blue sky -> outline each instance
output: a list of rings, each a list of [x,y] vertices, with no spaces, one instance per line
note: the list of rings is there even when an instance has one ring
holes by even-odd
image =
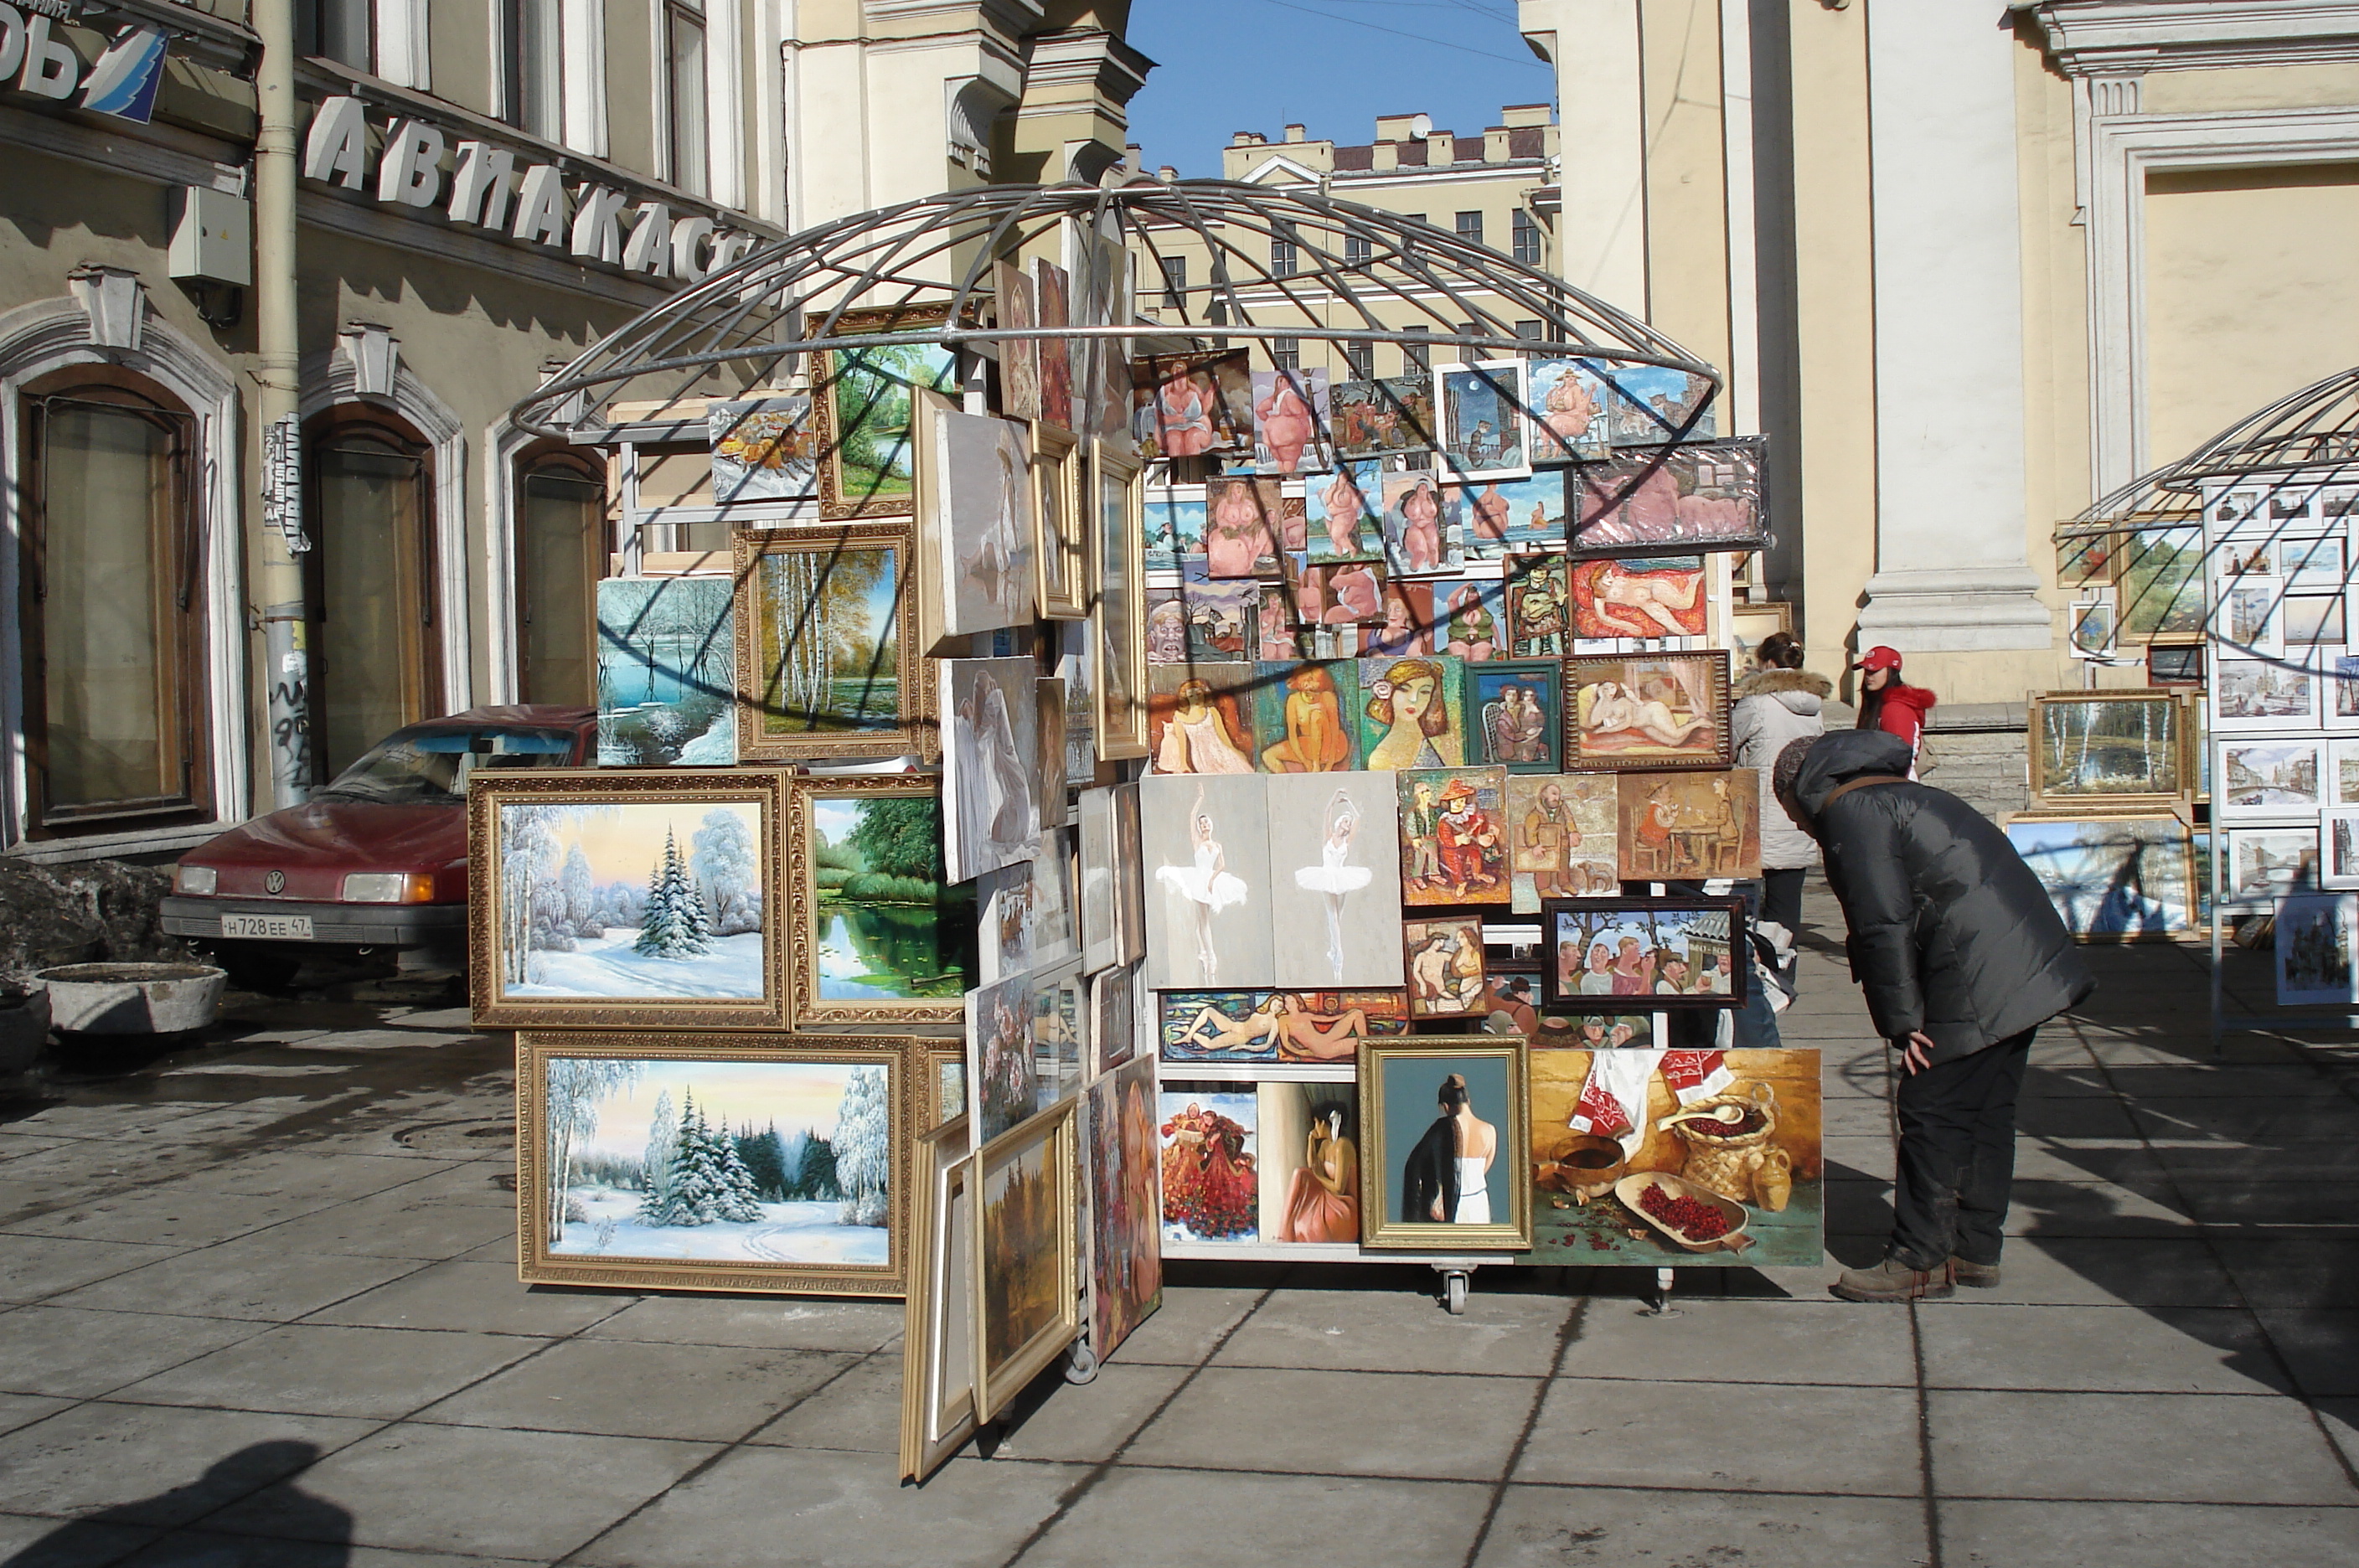
[[[1286,123],[1304,123],[1310,136],[1353,145],[1371,140],[1377,114],[1429,113],[1436,128],[1471,136],[1497,122],[1502,103],[1553,101],[1553,72],[1526,46],[1516,27],[1514,0],[1134,0],[1127,37],[1158,65],[1130,106],[1130,139],[1141,146],[1147,170],[1169,163],[1187,178],[1219,178],[1221,150],[1236,130],[1258,130],[1277,141]]]

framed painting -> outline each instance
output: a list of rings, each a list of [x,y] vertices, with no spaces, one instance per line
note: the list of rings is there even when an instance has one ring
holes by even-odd
[[[932,485],[943,635],[956,637],[1027,624],[1033,618],[1036,575],[1033,552],[1038,528],[1033,516],[1032,465],[1028,428],[995,417],[947,410],[930,416],[938,468]]]
[[[2131,808],[2166,804],[2180,798],[2190,788],[2190,735],[2185,701],[2173,692],[2151,691],[2048,692],[2031,699],[2029,773],[2033,798],[2044,808],[2086,811],[2115,806]]]
[[[1333,461],[1324,435],[1330,418],[1328,374],[1323,365],[1296,369],[1280,368],[1250,373],[1255,416],[1255,441],[1251,471],[1260,474],[1289,478],[1327,471]]]
[[[1066,268],[1038,256],[1033,260],[1034,295],[1037,327],[1056,334],[1038,339],[1040,393],[1038,419],[1070,432],[1077,430],[1076,368],[1072,340],[1061,334],[1072,324],[1071,276]]]
[[[1238,774],[1254,772],[1258,749],[1254,724],[1254,666],[1246,663],[1156,664],[1149,667],[1147,715],[1149,741],[1156,772],[1170,774],[1193,773]]]
[[[711,402],[706,410],[712,500],[717,506],[766,502],[810,502],[821,495],[824,409],[815,413],[811,396],[799,393]]]
[[[1361,754],[1364,768],[1376,771],[1396,771],[1418,768],[1465,766],[1467,758],[1462,661],[1444,655],[1363,659],[1359,665]]]
[[[1085,465],[1071,435],[1037,420],[1030,426],[1031,470],[1035,591],[1041,615],[1051,620],[1080,619],[1087,614],[1088,598],[1085,517],[1078,494]]]
[[[1647,640],[1676,637],[1703,637],[1708,631],[1710,604],[1706,592],[1706,560],[1704,556],[1618,557],[1571,562],[1569,574],[1574,616],[1574,636],[1586,639],[1627,638]]]
[[[1535,1049],[1535,1080],[1539,1076],[1538,1051],[1563,1048],[1589,1050],[1650,1049],[1654,1046],[1654,1015],[1549,1012],[1540,1015],[1530,1040]],[[1544,1142],[1536,1127],[1535,1148],[1545,1160]]]
[[[1438,651],[1471,663],[1499,657],[1504,646],[1504,582],[1495,575],[1439,580],[1431,583],[1435,615],[1434,639]]]
[[[1093,496],[1095,525],[1092,531],[1095,638],[1091,683],[1098,701],[1094,729],[1101,762],[1147,756],[1142,587],[1139,467],[1093,445],[1089,492]]]
[[[1358,728],[1353,716],[1358,696],[1358,665],[1352,659],[1317,662],[1265,661],[1256,664],[1252,694],[1257,733],[1263,742],[1259,761],[1260,770],[1272,774],[1326,773],[1353,770],[1356,762]]]
[[[1742,898],[1626,898],[1545,902],[1542,909],[1543,996],[1551,1009],[1633,1008],[1643,1004],[1616,998],[1643,997],[1647,1009],[1739,1007],[1745,999],[1750,964],[1738,961],[1745,950],[1745,908]]]
[[[1141,500],[1145,533],[1143,566],[1149,572],[1180,572],[1191,565],[1204,567],[1206,518],[1204,485],[1183,486],[1161,485],[1146,488]]]
[[[1134,964],[1105,970],[1088,976],[1090,1016],[1090,1076],[1095,1078],[1129,1062],[1136,1053],[1139,1037],[1137,967]]]
[[[941,801],[937,779],[921,774],[796,777],[788,787],[786,864],[792,1019],[798,1029],[821,1024],[958,1024],[963,1017],[962,996],[977,975],[975,887],[948,882],[942,855]]]
[[[2230,822],[2315,817],[2323,803],[2325,741],[2316,738],[2283,741],[2230,736],[2218,742],[2220,775],[2213,779],[2212,809],[2215,821]]]
[[[1305,483],[1307,553],[1311,562],[1380,561],[1383,558],[1380,504],[1382,474],[1380,462],[1373,458],[1336,463],[1332,474]]]
[[[1343,988],[1399,986],[1404,977],[1396,931],[1401,909],[1401,877],[1396,823],[1394,779],[1417,776],[1362,773],[1281,774],[1265,778],[1269,862],[1273,978],[1277,985]],[[1472,843],[1472,817],[1462,812],[1455,831]]]
[[[1256,1085],[1257,1115],[1263,1153],[1257,1166],[1260,1233],[1271,1243],[1357,1246],[1362,1231],[1357,1095],[1351,1084],[1333,1081],[1266,1081]]]
[[[1616,774],[1532,775],[1511,772],[1507,779],[1506,819],[1511,876],[1509,906],[1516,913],[1537,915],[1548,899],[1619,895],[1621,884],[1617,848],[1619,812]]]
[[[1037,740],[1038,664],[1031,658],[940,659],[934,665],[940,683],[940,710],[946,726],[942,779],[944,855],[949,881],[963,882],[997,867],[1031,857],[1039,826],[1031,750]]]
[[[1730,725],[1730,655],[1723,649],[1691,653],[1650,655],[1573,655],[1565,660],[1565,768],[1568,772],[1680,768],[1725,768],[1733,762]]]
[[[741,530],[734,534],[736,750],[742,761],[918,755],[939,747],[910,604],[911,531],[907,520],[804,529]]]
[[[1612,456],[1612,432],[1608,387],[1595,365],[1580,358],[1561,355],[1531,355],[1527,362],[1527,390],[1529,400],[1531,460],[1536,465],[1603,461]]]
[[[1569,483],[1560,472],[1542,471],[1522,480],[1494,480],[1444,486],[1443,506],[1447,522],[1446,558],[1451,565],[1499,561],[1515,553],[1563,549],[1567,535],[1566,501]]]
[[[1092,1290],[1092,1352],[1101,1364],[1161,1304],[1162,1279],[1158,1192],[1157,1093],[1154,1059],[1140,1056],[1104,1074],[1090,1086],[1088,1116]]]
[[[1761,487],[1764,437],[1622,451],[1609,463],[1582,465],[1571,471],[1577,517],[1570,551],[1575,559],[1757,550],[1766,544],[1767,525]]]
[[[1716,432],[1715,410],[1708,405],[1715,388],[1706,376],[1665,366],[1615,362],[1592,362],[1607,387],[1613,441],[1618,445],[1710,440]]]
[[[1524,477],[1532,471],[1527,436],[1525,365],[1519,359],[1439,365],[1435,369],[1441,394],[1441,462],[1452,477],[1460,481]]]
[[[763,768],[697,775],[554,769],[475,776],[469,792],[471,996],[477,1027],[743,1029],[787,1028],[786,943],[777,925],[786,775]]]
[[[1266,779],[1258,775],[1150,775],[1138,784],[1141,863],[1150,885],[1146,904],[1147,985],[1154,989],[1199,989],[1270,985],[1274,980]]]
[[[1064,682],[1060,677],[1041,677],[1035,680],[1035,743],[1030,759],[1035,772],[1033,793],[1042,830],[1064,827],[1070,822],[1070,800],[1066,779],[1067,744],[1065,731],[1069,712]]]
[[[1335,384],[1331,393],[1332,432],[1338,456],[1353,459],[1431,452],[1440,446],[1431,374],[1411,366],[1408,374],[1397,377],[1354,379]]]
[[[2359,809],[2332,806],[2321,812],[2320,884],[2326,888],[2339,890],[2359,889]]]
[[[1380,524],[1386,567],[1394,575],[1430,574],[1451,571],[1446,544],[1441,487],[1436,474],[1430,467],[1383,473],[1379,485]]]
[[[1504,825],[1506,772],[1501,767],[1471,767],[1454,769],[1411,769],[1397,773],[1401,902],[1413,909],[1506,903],[1509,898],[1508,837]]]
[[[917,455],[913,440],[913,394],[918,388],[954,396],[959,387],[957,351],[939,342],[909,342],[821,352],[814,358],[819,493],[823,516],[832,520],[913,514]],[[939,330],[949,319],[946,302],[844,310],[827,333],[832,338]]]
[[[922,1481],[957,1452],[976,1431],[973,1383],[974,1263],[971,1185],[973,1170],[966,1117],[961,1116],[919,1135],[911,1152],[910,1261],[906,1293],[899,1458],[903,1481]]]
[[[2328,682],[2305,668],[2292,667],[2272,660],[2235,657],[2220,657],[2212,660],[2211,729],[2216,734],[2253,733],[2275,734],[2320,726],[2320,686]]]
[[[1257,1097],[1251,1083],[1180,1082],[1166,1078],[1158,1096],[1158,1158],[1161,1180],[1161,1239],[1164,1244],[1250,1244],[1259,1240]]]
[[[1601,1048],[1639,1019],[1584,1018],[1577,1046],[1529,1052],[1531,1163],[1526,1173],[1535,1214],[1532,1264],[1655,1267],[1816,1268],[1824,1260],[1825,1202],[1821,1057],[1816,1050],[1625,1051]]]
[[[1559,659],[1571,651],[1569,563],[1561,554],[1509,556],[1506,564],[1506,652],[1510,659]]]
[[[975,1406],[978,1420],[990,1421],[1075,1338],[1080,1333],[1076,1212],[1077,1102],[1054,1106],[984,1146],[974,1160],[973,1217],[977,1287],[973,1302]]]
[[[997,344],[1002,415],[1013,419],[1030,421],[1041,419],[1039,340],[1027,337],[1003,336]],[[1006,332],[1021,332],[1038,326],[1038,315],[1034,290],[1019,262],[1004,260],[992,264],[996,324]]]
[[[2225,830],[2224,860],[2227,885],[2217,892],[2217,902],[2222,907],[2267,908],[2274,899],[2294,893],[2317,889],[2320,884],[2320,833],[2316,826],[2256,827]]]
[[[1205,554],[1208,575],[1214,578],[1277,578],[1281,572],[1283,549],[1279,538],[1284,523],[1285,499],[1279,479],[1223,476],[1205,485]]]
[[[1094,785],[1099,767],[1095,729],[1098,707],[1094,685],[1094,625],[1090,621],[1055,623],[1054,627],[1054,677],[1062,683],[1065,706],[1064,735],[1065,785],[1071,789],[1085,789]]]
[[[1142,785],[1135,780],[1113,787],[1114,818],[1114,917],[1119,964],[1137,963],[1144,957],[1147,927],[1145,889],[1141,858]]]
[[[734,698],[734,615],[731,579],[716,575],[601,579],[596,584],[597,763],[608,768],[726,765],[737,760]]]
[[[2354,982],[2354,939],[2359,929],[2359,893],[2312,893],[2284,898],[2277,903],[2273,932],[2277,1001],[2280,1007],[2348,1007],[2359,1000],[2359,987]]]
[[[1237,349],[1207,353],[1146,356],[1131,365],[1133,440],[1141,461],[1251,453],[1256,441],[1255,393],[1248,350]]]
[[[2359,806],[2359,738],[2339,737],[2328,741],[2326,778],[2321,781],[2321,801],[2329,807]]]
[[[1114,801],[1112,789],[1082,789],[1077,800],[1079,874],[1077,909],[1084,970],[1094,973],[1125,962],[1117,922],[1117,877],[1121,874],[1114,840]]]
[[[1617,774],[1618,816],[1622,828],[1619,873],[1622,880],[1634,882],[1727,877],[1745,879],[1760,877],[1761,831],[1760,773],[1755,768]]]
[[[1528,1184],[1529,1112],[1526,1044],[1520,1040],[1492,1035],[1367,1040],[1359,1050],[1358,1078],[1363,1244],[1370,1248],[1429,1250],[1526,1249],[1533,1241]]]
[[[962,1043],[954,1038],[927,1038],[921,1041],[924,1074],[919,1090],[925,1104],[924,1122],[929,1129],[966,1114],[965,1056]]]
[[[906,1159],[919,1113],[920,1042],[898,1036],[797,1036],[790,1041],[668,1030],[664,1032],[524,1032],[517,1038],[519,1276],[523,1282],[739,1292],[901,1294],[905,1288],[909,1187]]]
[[[1557,717],[1561,709],[1562,664],[1555,659],[1512,660],[1498,658],[1464,666],[1470,762],[1499,766],[1513,773],[1555,773],[1560,771],[1562,731]]]
[[[1158,996],[1158,1051],[1166,1062],[1287,1062],[1316,1065],[1352,1061],[1359,1040],[1374,1034],[1407,1034],[1411,1029],[1405,989],[1393,987],[1358,990],[1165,992]]]
[[[1480,918],[1471,915],[1447,914],[1403,921],[1402,942],[1408,975],[1407,996],[1408,1016],[1419,1019],[1482,1018],[1486,979],[1484,931]]]
[[[2004,826],[2008,840],[2038,880],[2068,930],[2084,941],[2165,940],[2193,932],[2196,917],[2195,882],[2188,825],[2172,813],[2078,817],[2014,815]]]
[[[1392,659],[1434,652],[1433,586],[1430,582],[1387,578],[1384,585],[1384,621],[1377,626],[1358,628],[1357,650],[1363,657]]]
[[[1045,1102],[1032,1034],[1036,985],[1031,974],[1019,974],[968,992],[963,1001],[967,1040],[965,1078],[975,1136],[987,1140],[1037,1114]]]

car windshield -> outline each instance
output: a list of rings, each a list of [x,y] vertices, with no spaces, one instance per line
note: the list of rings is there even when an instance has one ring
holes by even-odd
[[[469,726],[434,725],[400,730],[368,752],[312,798],[389,804],[456,804],[464,800],[468,778],[477,770],[564,767],[572,751],[575,738],[571,731],[500,725]]]

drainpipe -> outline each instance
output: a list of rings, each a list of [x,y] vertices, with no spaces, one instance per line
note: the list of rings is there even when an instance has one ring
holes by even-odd
[[[298,168],[294,0],[253,0],[253,22],[262,44],[256,82],[261,116],[255,155],[255,313],[258,346],[259,419],[263,433],[262,505],[256,539],[265,648],[273,806],[283,807],[304,801],[312,779],[303,554],[310,546],[302,526],[299,358],[296,277]]]

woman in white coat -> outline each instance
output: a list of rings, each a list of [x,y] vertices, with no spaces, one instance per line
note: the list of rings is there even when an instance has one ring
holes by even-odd
[[[1738,682],[1731,722],[1735,766],[1758,769],[1764,784],[1761,834],[1764,888],[1758,920],[1781,927],[1787,947],[1799,932],[1803,881],[1807,868],[1819,860],[1817,844],[1774,800],[1766,787],[1778,752],[1793,740],[1824,734],[1822,707],[1834,687],[1827,678],[1803,670],[1803,647],[1789,634],[1779,632],[1764,638],[1755,652],[1756,669]]]

